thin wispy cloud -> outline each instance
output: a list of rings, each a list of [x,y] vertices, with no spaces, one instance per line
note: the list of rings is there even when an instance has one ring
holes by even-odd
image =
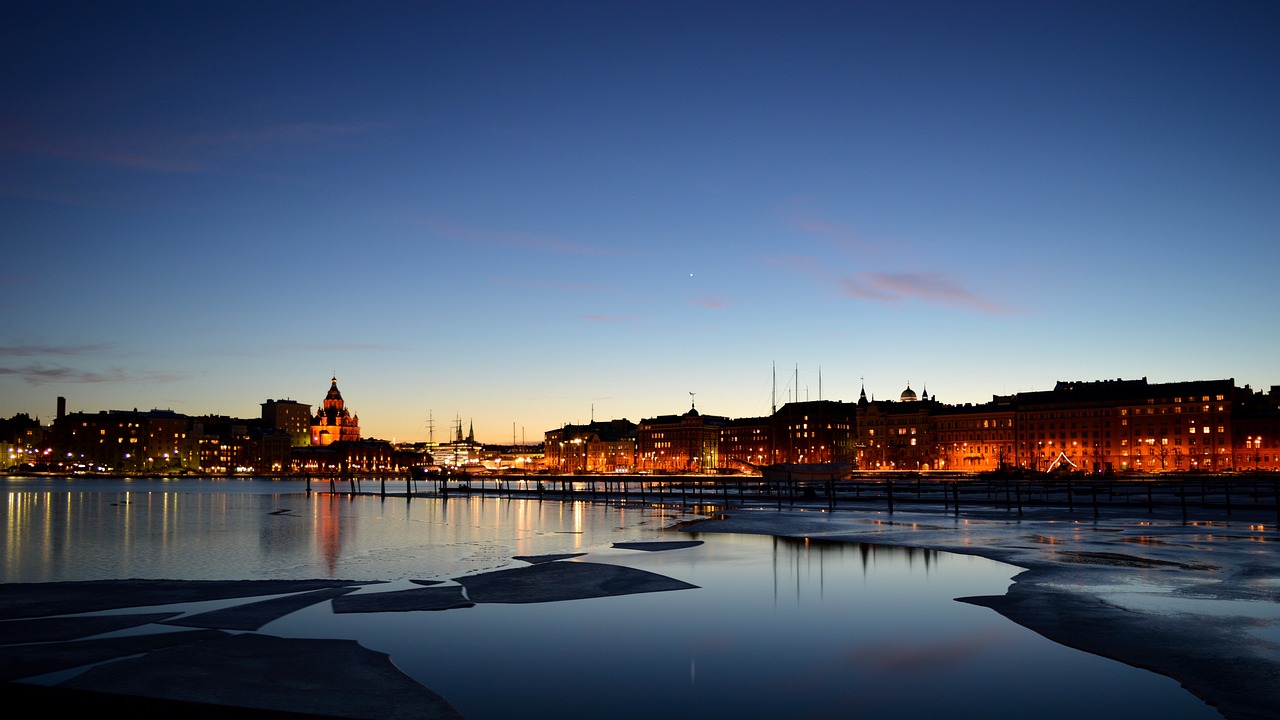
[[[15,357],[58,356],[73,356],[109,352],[114,348],[114,344],[106,343],[71,345],[56,346],[52,345],[18,345],[0,346],[0,356]]]
[[[857,239],[852,229],[842,225],[821,220],[801,220],[796,223],[797,228],[807,233],[819,235],[836,241],[843,245],[852,247],[857,244]]]
[[[843,296],[862,301],[889,303],[900,303],[912,300],[934,304],[966,308],[992,314],[1007,312],[1003,308],[961,285],[949,276],[941,273],[897,273],[866,271],[838,277],[818,258],[799,255],[791,255],[768,259],[769,264],[809,276],[816,282],[835,286]]]
[[[261,152],[275,147],[318,145],[370,134],[388,128],[388,123],[367,122],[345,123],[296,122],[223,130],[167,134],[152,132],[140,136],[106,131],[92,136],[55,133],[45,129],[35,130],[9,126],[0,135],[0,151],[23,155],[56,158],[81,163],[105,165],[164,173],[194,173],[207,170],[213,159]]]
[[[357,137],[385,130],[395,126],[390,123],[376,122],[331,123],[295,122],[270,125],[251,128],[202,133],[192,136],[188,144],[210,147],[233,147],[249,150],[292,145],[310,145],[331,142],[347,138]]]
[[[713,309],[719,309],[726,306],[726,302],[722,300],[714,298],[698,298],[693,301],[693,303],[702,307]]]
[[[941,274],[917,273],[901,273],[861,272],[852,277],[842,278],[838,281],[842,291],[846,296],[858,299],[883,302],[897,302],[914,299],[932,303],[972,308],[985,313],[1001,312],[1000,308]]]
[[[89,164],[104,165],[168,173],[189,173],[199,170],[199,164],[189,159],[175,157],[171,152],[165,152],[152,141],[132,141],[121,138],[78,137],[69,135],[54,136],[43,132],[29,132],[10,127],[0,134],[0,152],[57,159]]]
[[[821,203],[809,198],[794,198],[785,204],[782,210],[784,221],[790,228],[810,236],[819,238],[846,250],[865,252],[872,245],[865,240],[850,226],[827,218],[827,214],[821,207]]]
[[[92,371],[47,364],[31,364],[21,367],[0,367],[0,376],[16,377],[32,385],[43,385],[57,383],[87,384],[102,383],[120,384],[170,382],[182,379],[179,375],[152,372],[136,373],[117,367],[110,368],[104,371]]]

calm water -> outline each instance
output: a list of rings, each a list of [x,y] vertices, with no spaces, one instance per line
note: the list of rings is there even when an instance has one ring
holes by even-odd
[[[697,713],[705,717],[916,718],[944,713],[951,718],[1076,718],[1093,714],[1218,719],[1219,715],[1166,678],[1054,644],[988,610],[953,601],[955,597],[1003,593],[1017,568],[968,556],[865,545],[782,540],[759,536],[701,534],[702,547],[651,553],[610,548],[614,541],[690,539],[689,534],[663,529],[688,516],[676,511],[498,499],[346,498],[304,494],[301,483],[256,481],[56,481],[6,480],[3,519],[5,582],[124,578],[236,579],[327,578],[390,580],[376,589],[409,588],[408,579],[440,579],[522,565],[511,556],[586,551],[586,560],[649,570],[697,585],[698,589],[538,604],[488,604],[440,612],[333,615],[328,602],[274,621],[260,631],[281,636],[350,638],[390,655],[401,669],[444,696],[469,718],[650,718],[659,713]]]

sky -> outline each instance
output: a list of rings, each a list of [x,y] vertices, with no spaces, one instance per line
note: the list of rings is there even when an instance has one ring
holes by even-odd
[[[268,2],[6,2],[0,29],[0,417],[24,412],[51,422],[60,395],[71,412],[137,408],[254,418],[269,397],[319,405],[334,375],[365,436],[399,441],[446,440],[458,420],[485,443],[534,442],[561,424],[686,412],[753,418],[791,400],[894,398],[908,385],[950,404],[1052,388],[1056,380],[1147,379],[1153,382],[1230,378],[1258,389],[1280,384],[1280,3],[1272,2],[586,2]]]

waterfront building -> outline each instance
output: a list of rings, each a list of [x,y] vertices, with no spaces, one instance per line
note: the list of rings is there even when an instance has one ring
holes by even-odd
[[[293,472],[315,475],[335,475],[389,473],[408,473],[409,467],[397,464],[397,453],[391,443],[381,440],[359,440],[355,441],[336,441],[323,446],[314,446],[295,450],[293,454]]]
[[[858,409],[855,404],[828,400],[789,402],[771,416],[773,447],[773,463],[812,463],[853,462],[855,458],[855,444],[857,435]]]
[[[267,426],[288,432],[291,437],[291,444],[295,447],[304,447],[310,445],[311,405],[289,400],[280,400],[268,399],[262,406],[262,420]]]
[[[938,445],[938,455],[934,466],[939,470],[978,472],[990,471],[1012,466],[1015,462],[1016,434],[1015,427],[1016,411],[1012,397],[994,396],[991,402],[979,405],[937,405],[933,417]]]
[[[104,411],[96,413],[68,413],[57,419],[54,428],[59,463],[69,470],[150,473],[175,472],[199,467],[194,443],[188,432],[190,420],[187,416],[167,410],[140,411]]]
[[[635,469],[637,449],[637,425],[625,419],[617,419],[608,421],[594,421],[585,425],[567,425],[544,433],[544,467],[552,472],[565,474],[577,472],[608,473],[628,472]]]
[[[1231,412],[1234,400],[1234,379],[1150,384],[1145,377],[1139,380],[1059,381],[1051,391],[1019,393],[1016,397],[1017,465],[1033,471],[1047,471],[1054,462],[1093,472],[1121,471],[1226,470],[1231,466]]]
[[[359,418],[347,408],[337,385],[336,376],[331,379],[331,386],[310,425],[310,446],[323,447],[339,441],[356,441],[360,439]]]
[[[897,401],[866,400],[864,389],[859,401],[857,435],[856,468],[864,470],[900,470],[921,471],[935,469],[938,460],[933,416],[938,407],[937,402],[926,394],[922,400],[908,385]]]
[[[1231,423],[1233,443],[1233,466],[1241,471],[1280,471],[1280,386],[1272,386],[1269,393],[1255,392],[1247,385],[1237,393],[1236,412]]]
[[[718,452],[719,456],[719,467],[730,470],[741,470],[750,472],[762,467],[779,461],[774,451],[774,425],[768,417],[730,419],[720,431]]]
[[[729,425],[729,417],[701,415],[691,403],[691,409],[682,415],[666,415],[642,420],[637,427],[637,470],[649,472],[689,472],[698,473],[711,472],[720,467],[719,454],[719,441],[722,429]]]
[[[212,415],[195,418],[192,423],[192,433],[195,438],[200,469],[210,474],[287,473],[291,470],[293,445],[291,433],[272,427],[260,420],[239,419]]]
[[[34,468],[47,469],[51,456],[51,450],[46,439],[47,429],[26,413],[18,413],[8,420],[0,420],[0,468],[6,468],[25,465]]]

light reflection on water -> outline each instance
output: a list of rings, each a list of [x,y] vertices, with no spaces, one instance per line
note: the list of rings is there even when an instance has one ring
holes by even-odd
[[[444,577],[517,564],[511,556],[571,552],[615,541],[650,538],[684,514],[657,508],[625,508],[473,497],[451,499],[388,497],[348,497],[306,492],[300,482],[195,482],[195,493],[175,481],[155,481],[139,490],[140,483],[94,481],[96,492],[68,491],[60,489],[27,490],[27,484],[5,483],[10,491],[4,495],[5,583],[124,578],[208,579],[265,579],[330,578],[360,580]]]
[[[974,557],[900,548],[739,535],[701,535],[703,546],[655,553],[610,548],[612,542],[690,537],[661,529],[682,517],[674,511],[486,498],[418,499],[305,495],[297,483],[197,484],[170,484],[104,484],[91,493],[44,487],[5,495],[5,582],[141,577],[195,579],[334,577],[399,581],[374,589],[403,589],[405,579],[443,579],[521,564],[511,556],[586,551],[584,561],[622,564],[693,583],[698,589],[538,604],[485,604],[449,611],[334,615],[328,602],[290,615],[261,629],[280,636],[350,638],[390,656],[401,669],[448,699],[471,720],[513,717],[628,718],[675,712],[717,717],[925,717],[941,712],[952,718],[1076,718],[1093,714],[1212,719],[1220,716],[1168,679],[1054,644],[986,609],[953,601],[958,596],[1001,594],[1018,568]]]

